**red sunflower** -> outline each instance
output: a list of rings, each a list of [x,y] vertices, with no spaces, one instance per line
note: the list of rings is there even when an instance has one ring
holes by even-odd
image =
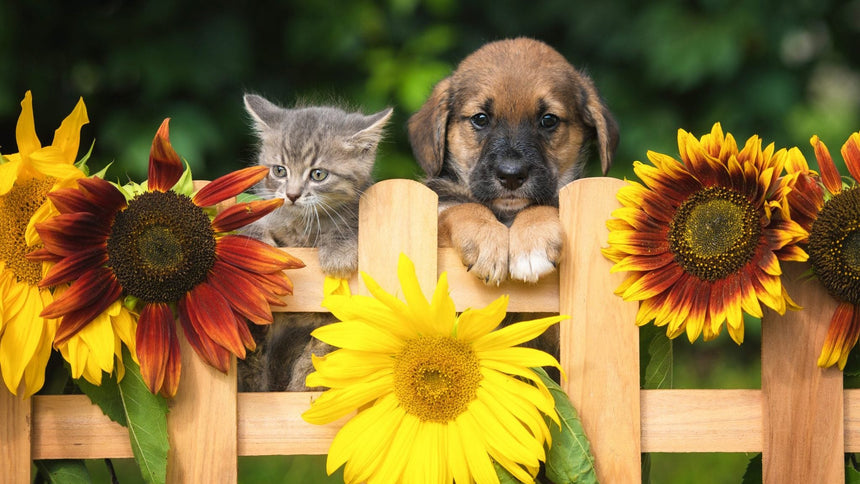
[[[782,194],[786,193],[781,176],[788,154],[786,150],[775,151],[773,144],[763,148],[758,136],[750,137],[740,151],[731,134],[724,135],[719,124],[715,124],[711,132],[699,139],[680,129],[678,139],[681,161],[659,153],[647,152],[653,167],[636,161],[633,169],[645,185],[632,181],[618,192],[618,198],[623,206],[613,212],[614,219],[609,219],[609,246],[603,253],[616,264],[612,271],[626,271],[630,274],[616,292],[626,300],[641,301],[636,323],[642,325],[652,321],[659,326],[667,326],[667,336],[674,338],[685,332],[692,343],[702,334],[706,341],[715,338],[725,323],[733,340],[740,344],[744,336],[744,312],[760,319],[762,312],[760,302],[781,314],[788,308],[798,309],[781,284],[780,260],[806,260],[807,254],[796,245],[808,236],[803,227],[789,218],[790,212],[783,204]]]
[[[243,359],[247,350],[256,348],[245,319],[261,325],[272,322],[271,305],[281,304],[280,296],[292,293],[292,284],[282,270],[304,266],[300,260],[259,241],[229,233],[264,216],[283,203],[278,199],[236,204],[212,218],[213,206],[246,190],[267,175],[265,167],[245,168],[219,178],[192,194],[190,177],[183,177],[183,164],[169,142],[168,120],[163,122],[154,139],[150,155],[148,187],[122,189],[99,178],[80,179],[78,189],[59,190],[48,194],[61,214],[36,226],[45,246],[35,257],[57,262],[40,282],[44,287],[70,281],[71,287],[43,310],[42,318],[62,318],[54,343],[62,344],[119,298],[139,313],[136,347],[143,379],[151,391],[173,397],[178,387],[181,361],[176,329],[177,315],[188,342],[199,356],[218,370],[228,372],[231,353]]]
[[[842,179],[825,144],[815,135],[811,140],[820,169],[820,178],[825,191],[813,185],[797,188],[798,195],[809,199],[810,208],[820,209],[812,222],[807,250],[814,274],[832,297],[838,301],[818,362],[819,367],[829,367],[835,365],[844,370],[850,352],[857,342],[860,335],[860,192],[857,188],[857,182],[860,178],[860,132],[851,135],[842,147],[841,152],[851,177]],[[800,181],[809,178],[809,169],[801,165],[797,169]]]

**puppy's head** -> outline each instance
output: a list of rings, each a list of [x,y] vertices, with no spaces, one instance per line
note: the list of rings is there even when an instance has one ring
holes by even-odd
[[[507,218],[531,204],[556,204],[558,189],[582,175],[588,146],[596,142],[604,174],[609,169],[618,141],[617,124],[598,94],[590,78],[570,65],[559,53],[544,43],[531,39],[519,38],[489,43],[463,60],[451,76],[439,82],[424,105],[409,121],[409,134],[414,154],[428,177],[445,179],[468,189],[471,198],[490,207],[501,218]]]

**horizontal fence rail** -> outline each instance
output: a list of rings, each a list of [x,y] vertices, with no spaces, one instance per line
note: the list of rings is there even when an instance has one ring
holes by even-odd
[[[762,389],[639,390],[639,333],[634,321],[637,306],[612,294],[625,275],[610,273],[611,263],[599,253],[607,238],[606,220],[618,205],[614,195],[625,182],[608,178],[580,179],[561,190],[560,215],[566,237],[565,254],[557,272],[532,285],[510,282],[488,288],[464,269],[453,249],[436,247],[436,195],[416,182],[394,179],[376,184],[364,195],[360,213],[359,266],[389,291],[399,290],[395,262],[402,251],[414,261],[422,289],[430,295],[440,272],[448,272],[451,295],[458,309],[483,306],[503,294],[509,294],[511,312],[560,312],[571,317],[561,323],[561,362],[568,379],[562,383],[578,411],[595,456],[598,477],[603,484],[641,482],[641,452],[763,452],[764,483],[773,484],[792,482],[844,482],[844,452],[860,452],[860,390],[843,390],[841,371],[819,369],[815,364],[834,304],[815,282],[798,280],[806,265],[789,263],[784,280],[790,294],[806,309],[781,316],[768,312],[762,320]],[[225,375],[203,364],[187,346],[183,350],[183,371],[177,397],[170,402],[168,482],[236,482],[237,456],[324,454],[343,421],[321,426],[306,424],[299,416],[319,393],[237,393],[235,372]],[[37,396],[24,400],[0,390],[0,468],[8,482],[29,482],[32,459],[132,458],[127,430],[109,419],[83,395]],[[285,248],[305,262],[307,267],[287,272],[295,285],[295,293],[285,298],[285,311],[321,311],[323,278],[315,249]],[[355,293],[367,293],[359,277],[350,282]]]

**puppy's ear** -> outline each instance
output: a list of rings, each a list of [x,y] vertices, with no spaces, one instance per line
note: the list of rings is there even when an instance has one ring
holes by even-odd
[[[593,128],[596,134],[598,150],[600,154],[602,173],[606,175],[611,166],[619,140],[619,132],[618,125],[608,108],[598,93],[591,79],[584,74],[580,74],[579,84],[581,89],[580,107],[585,124]]]
[[[408,122],[408,131],[410,143],[416,160],[428,176],[436,176],[441,172],[446,150],[447,127],[449,114],[450,78],[445,78],[435,86],[431,95],[418,112],[412,115]]]

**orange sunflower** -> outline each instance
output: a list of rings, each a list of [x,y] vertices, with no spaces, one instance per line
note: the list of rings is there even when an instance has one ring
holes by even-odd
[[[851,177],[844,183],[825,144],[816,135],[811,138],[820,171],[820,179],[826,191],[814,187],[797,189],[798,196],[808,198],[810,208],[820,209],[811,226],[807,250],[814,274],[832,297],[838,301],[818,362],[819,367],[829,367],[835,364],[841,369],[845,367],[850,351],[856,344],[860,335],[860,238],[860,192],[855,185],[860,178],[860,132],[851,135],[842,147],[841,152]],[[802,179],[809,178],[809,169],[800,165],[796,171]]]
[[[56,261],[41,283],[44,287],[71,281],[71,286],[43,310],[42,317],[62,319],[54,340],[57,346],[68,340],[119,298],[140,312],[135,342],[143,379],[151,391],[174,396],[180,376],[180,351],[175,327],[176,313],[189,344],[208,364],[224,372],[228,371],[231,353],[241,358],[256,345],[247,327],[246,319],[258,324],[269,324],[272,320],[270,304],[280,304],[279,296],[292,293],[292,284],[282,270],[304,266],[298,259],[257,240],[229,233],[265,215],[283,203],[279,199],[236,204],[212,218],[213,206],[246,190],[267,175],[265,167],[250,167],[218,178],[192,195],[190,177],[184,177],[182,163],[170,144],[168,120],[164,120],[154,139],[150,155],[148,187],[120,188],[99,178],[79,179],[80,189],[64,189],[48,194],[61,214],[36,226],[45,247],[35,256]]]
[[[641,301],[636,324],[643,325],[653,320],[656,326],[667,326],[667,336],[674,338],[685,332],[692,343],[702,334],[705,340],[716,338],[725,322],[732,340],[740,344],[744,337],[744,312],[759,318],[763,315],[760,302],[781,314],[788,308],[798,309],[781,284],[780,260],[807,260],[807,254],[796,244],[807,237],[807,230],[790,218],[781,196],[788,191],[781,176],[789,153],[785,150],[775,151],[772,143],[763,149],[761,140],[756,136],[750,137],[740,151],[731,133],[725,136],[718,122],[710,132],[699,139],[681,129],[677,134],[681,161],[666,155],[649,151],[647,155],[653,166],[635,162],[634,171],[645,185],[631,181],[616,194],[623,207],[615,210],[607,224],[610,230],[608,246],[603,254],[615,263],[612,271],[629,271],[629,276],[615,292],[626,300]]]

